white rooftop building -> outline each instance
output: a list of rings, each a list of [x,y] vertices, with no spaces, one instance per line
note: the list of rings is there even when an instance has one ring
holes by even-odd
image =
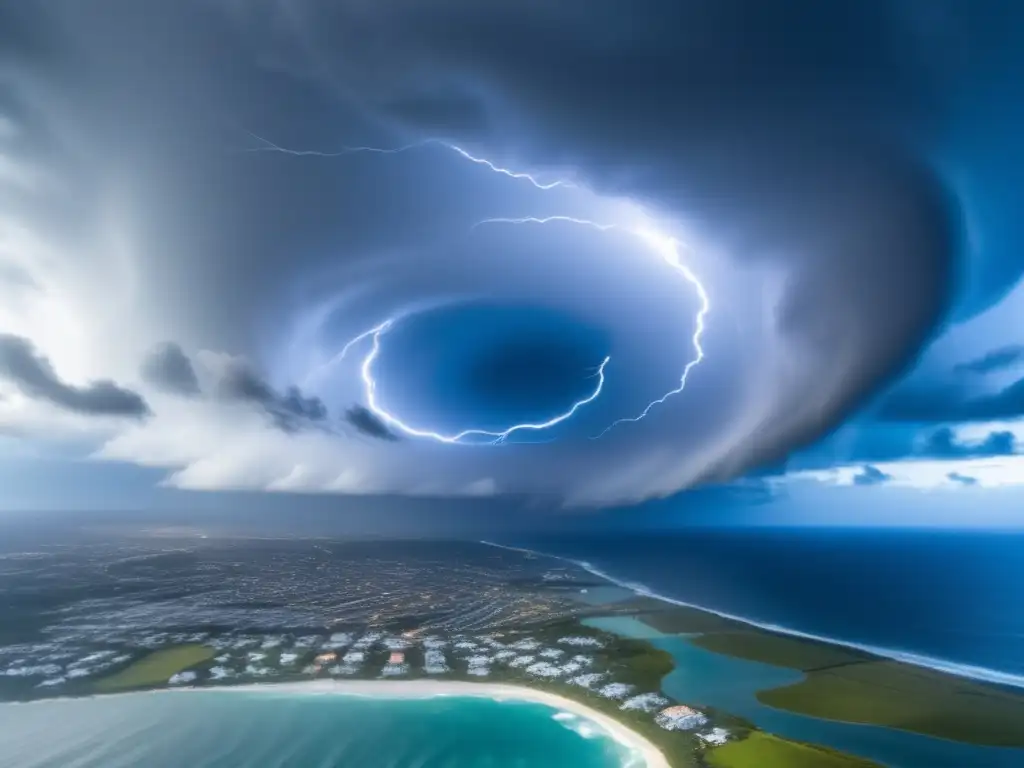
[[[467,660],[468,668],[467,670],[468,674],[476,676],[486,676],[490,674],[490,658],[482,655],[476,655],[471,657]]]
[[[711,731],[697,734],[698,737],[707,744],[716,746],[721,745],[727,742],[730,736],[730,732],[724,728],[714,727]]]
[[[352,634],[347,632],[332,633],[330,636],[320,647],[324,650],[338,650],[346,647],[352,643],[353,639]]]
[[[667,730],[693,730],[707,724],[708,719],[704,714],[685,706],[680,705],[666,708],[656,716],[655,721],[659,726]]]
[[[172,675],[168,681],[169,685],[178,685],[191,683],[196,680],[197,674],[193,671],[184,671],[176,674]]]
[[[437,648],[427,648],[424,653],[424,669],[426,673],[430,675],[439,674],[444,674],[450,671],[445,655],[441,649]]]
[[[657,693],[644,693],[630,698],[624,701],[620,708],[623,710],[632,711],[654,712],[665,707],[670,703],[669,700]]]
[[[613,682],[605,685],[596,691],[603,697],[613,699],[622,699],[631,694],[636,688],[629,684]]]
[[[559,644],[567,645],[577,647],[600,647],[604,644],[596,638],[587,636],[568,636],[557,639]]]
[[[401,663],[394,663],[388,662],[382,669],[381,674],[385,677],[389,677],[402,676],[408,674],[409,670],[409,665],[403,662]]]
[[[586,673],[569,679],[569,683],[588,689],[591,689],[606,677],[606,673]]]
[[[547,661],[538,661],[526,667],[525,671],[529,674],[537,677],[546,678],[555,678],[559,677],[563,674],[563,670],[559,667],[554,665]]]

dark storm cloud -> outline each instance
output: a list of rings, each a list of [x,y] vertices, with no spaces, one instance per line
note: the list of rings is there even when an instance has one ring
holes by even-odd
[[[1011,345],[989,352],[981,357],[966,363],[958,364],[954,369],[957,373],[976,374],[983,375],[1011,367],[1024,360],[1024,346],[1018,345]]]
[[[994,394],[981,396],[972,396],[955,385],[938,385],[931,387],[908,387],[897,390],[881,404],[878,414],[883,420],[909,422],[937,422],[984,421],[1016,418],[1024,415],[1024,378]]]
[[[283,393],[276,390],[247,365],[239,363],[233,363],[227,367],[218,384],[219,394],[226,398],[250,402],[260,405],[272,419],[275,425],[284,431],[291,432],[306,427],[318,425],[326,421],[328,414],[326,407],[320,398],[305,396],[298,387],[290,386]]]
[[[952,429],[944,427],[937,430],[928,437],[921,452],[924,456],[932,458],[977,458],[984,457],[1005,456],[1014,454],[1016,445],[1014,433],[1004,431],[992,432],[979,444],[964,444],[956,440]]]
[[[891,479],[891,475],[884,472],[875,466],[871,465],[864,465],[860,473],[853,476],[853,483],[860,486],[877,485],[882,484]]]
[[[978,71],[992,64],[992,50],[1013,41],[981,14],[966,16],[956,3],[822,3],[812,0],[788,2],[785,11],[759,0],[724,0],[715,3],[646,0],[626,6],[609,0],[558,4],[452,1],[429,5],[393,0],[373,4],[309,2],[299,7],[304,39],[340,72],[360,73],[346,84],[381,112],[416,129],[435,131],[446,100],[477,97],[491,118],[483,131],[454,118],[446,133],[461,141],[497,148],[520,162],[575,167],[599,190],[626,194],[683,217],[739,258],[781,264],[791,276],[775,321],[785,340],[812,353],[807,368],[819,372],[782,393],[753,436],[708,470],[711,476],[726,475],[779,457],[831,429],[878,386],[906,369],[949,307],[952,269],[960,224],[957,203],[906,138],[932,129],[960,75],[954,64],[969,60]],[[408,111],[387,112],[403,96],[440,105],[428,124],[418,125]]]
[[[937,459],[942,460],[988,458],[1014,455],[1017,451],[1017,442],[1014,433],[1001,430],[991,432],[980,440],[965,441],[959,437],[956,430],[948,426],[922,428],[918,423],[899,424],[871,422],[852,425],[849,430],[840,430],[833,439],[826,439],[811,449],[797,454],[791,469],[818,468],[845,463],[853,465],[897,462],[903,460]]]
[[[365,435],[382,440],[394,442],[400,439],[397,435],[372,412],[365,407],[357,404],[347,410],[344,416],[345,420]]]
[[[144,361],[141,370],[142,377],[149,384],[168,393],[186,396],[195,396],[200,394],[199,383],[192,362],[179,345],[168,342],[159,345],[151,351]]]
[[[280,400],[281,405],[284,411],[293,415],[313,421],[324,421],[327,417],[327,408],[319,397],[306,397],[297,386],[289,386]]]
[[[141,418],[150,415],[150,410],[145,400],[135,392],[120,387],[111,381],[105,380],[95,381],[85,386],[76,386],[65,383],[58,376],[48,359],[38,354],[32,342],[24,338],[7,334],[0,334],[0,375],[17,386],[26,395],[34,399],[47,402],[69,411],[88,416],[107,416]]]
[[[109,178],[128,201],[124,230],[142,241],[135,273],[159,337],[255,360],[271,381],[302,381],[337,408],[358,398],[358,380],[309,381],[306,367],[403,304],[476,289],[475,281],[520,285],[540,291],[571,275],[581,296],[601,294],[580,270],[574,241],[564,265],[529,262],[518,233],[505,235],[510,257],[499,267],[439,263],[436,253],[479,218],[524,213],[590,215],[590,201],[562,211],[557,197],[466,162],[440,145],[398,154],[360,153],[329,158],[273,154],[250,131],[293,148],[331,150],[349,144],[395,147],[441,137],[515,169],[569,169],[587,192],[636,201],[706,251],[692,256],[713,289],[709,339],[715,343],[684,394],[602,440],[454,453],[424,441],[351,441],[323,459],[323,470],[294,476],[337,489],[337,467],[355,465],[372,490],[453,489],[486,478],[499,488],[554,491],[609,503],[674,492],[698,479],[719,479],[771,463],[833,428],[868,395],[907,366],[947,312],[960,225],[959,202],[924,159],[938,157],[958,92],[972,92],[1006,56],[1019,10],[1006,4],[990,20],[987,3],[934,0],[787,1],[784,9],[762,0],[487,0],[254,0],[248,3],[96,1],[86,4],[43,1],[0,8],[17,18],[0,32],[17,40],[15,85],[31,95],[25,106],[86,159],[81,188],[91,191]],[[257,404],[284,430],[327,424],[325,404],[294,389],[282,392],[248,368],[225,376],[221,395]],[[189,442],[189,456],[206,488],[238,480],[263,488],[291,470],[292,453],[263,462]],[[595,309],[612,328],[657,309],[639,287],[646,259],[618,262],[618,278],[637,298]],[[689,355],[687,340],[650,335],[647,364]],[[637,403],[600,401],[615,415],[632,413]],[[293,340],[290,330],[319,324],[308,336]],[[727,278],[751,275],[742,294]],[[633,368],[638,387],[653,365]]]
[[[976,478],[956,472],[947,473],[947,479],[965,486],[974,486],[978,484],[978,480]]]

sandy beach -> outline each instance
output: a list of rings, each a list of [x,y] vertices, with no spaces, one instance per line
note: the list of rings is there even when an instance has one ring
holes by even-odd
[[[354,681],[314,680],[309,682],[252,684],[222,688],[187,688],[171,689],[180,691],[199,690],[213,691],[220,690],[236,691],[247,690],[270,693],[331,694],[382,698],[478,697],[501,701],[512,700],[536,702],[560,711],[573,714],[598,726],[619,744],[643,760],[643,768],[670,768],[668,761],[654,744],[611,717],[571,699],[523,686],[452,681],[415,680],[411,681]]]

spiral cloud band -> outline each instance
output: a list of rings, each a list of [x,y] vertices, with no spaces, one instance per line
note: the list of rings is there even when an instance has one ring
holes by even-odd
[[[917,15],[876,0],[835,8],[799,1],[808,22],[797,29],[755,0],[707,3],[643,0],[627,9],[612,0],[558,3],[374,0],[228,3],[188,0],[143,8],[126,0],[12,5],[0,12],[0,31],[11,53],[0,65],[7,91],[0,109],[0,358],[0,431],[75,446],[84,456],[148,467],[173,488],[428,495],[528,494],[576,504],[612,505],[664,495],[773,464],[835,428],[908,368],[954,309],[976,312],[1009,281],[964,252],[963,194],[949,177],[938,121],[950,72],[914,64],[946,49]],[[956,303],[958,274],[973,275],[969,310]]]
[[[516,432],[547,430],[569,419],[582,407],[596,400],[604,389],[605,369],[612,358],[606,355],[596,368],[597,383],[593,391],[570,405],[565,411],[542,421],[518,423],[498,431],[469,428],[450,435],[411,426],[379,404],[377,396],[377,383],[373,374],[373,364],[379,353],[382,338],[397,321],[392,317],[349,340],[332,360],[332,365],[341,362],[353,346],[365,340],[370,340],[370,350],[363,359],[359,371],[364,386],[363,397],[369,410],[383,424],[411,437],[428,439],[449,444],[488,437],[491,445],[504,444]],[[689,373],[704,357],[701,338],[710,304],[706,291],[696,276],[680,259],[678,241],[648,226],[628,231],[651,249],[681,274],[697,293],[700,303],[696,316],[692,343],[697,355],[684,366],[679,385],[647,404],[639,415],[616,419],[592,439],[598,439],[620,424],[642,420],[656,405],[664,403],[668,398],[683,391]],[[362,152],[377,154],[398,154],[432,143],[428,141],[393,149],[370,147],[347,147],[334,152],[285,148],[258,135],[249,133],[260,142],[259,150],[278,152],[296,157],[334,158]],[[474,229],[483,225],[538,225],[561,223],[589,227],[602,232],[620,228],[619,224],[597,222],[565,215],[548,215],[543,217],[500,218],[493,217],[480,220],[473,225]],[[537,189],[546,190],[576,185],[561,181],[541,182],[531,174],[503,168],[484,158],[475,156],[460,147],[438,142],[470,161],[513,180],[526,180]],[[401,317],[408,322],[411,317],[407,314]]]
[[[349,340],[334,360],[341,361],[353,345],[368,338],[372,341],[371,351],[366,355],[360,368],[360,374],[364,384],[364,397],[369,408],[382,422],[410,436],[431,439],[444,443],[457,443],[469,438],[492,438],[492,444],[504,443],[515,432],[547,430],[572,417],[579,408],[595,400],[603,389],[608,356],[602,360],[596,371],[598,382],[593,392],[572,404],[567,410],[544,421],[515,424],[501,431],[469,429],[450,435],[411,427],[379,405],[375,396],[377,384],[372,374],[372,365],[380,350],[381,337],[396,321],[389,319]],[[696,356],[684,366],[679,385],[648,404],[638,416],[617,419],[593,439],[601,438],[617,425],[641,420],[657,405],[664,403],[668,398],[683,391],[689,373],[704,357],[701,338],[710,304],[706,291],[692,271],[679,259],[680,244],[674,239],[645,227],[632,232],[661,256],[693,286],[700,299],[692,341]],[[261,142],[261,149],[301,157],[313,156],[326,158],[361,152],[392,154],[407,151],[423,144],[391,149],[368,147],[347,147],[338,152],[287,149],[254,134],[250,134]],[[487,224],[545,224],[560,222],[590,227],[605,232],[617,228],[617,224],[605,224],[564,215],[549,215],[544,217],[488,218],[475,223],[473,228]],[[479,158],[454,145],[446,145],[464,158],[512,179],[525,179],[538,189],[546,190],[561,186],[572,186],[565,182],[540,182],[530,174],[502,168],[483,158]]]

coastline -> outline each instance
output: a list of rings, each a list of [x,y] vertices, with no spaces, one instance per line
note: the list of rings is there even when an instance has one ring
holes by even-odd
[[[884,659],[979,682],[983,682],[1015,688],[1024,689],[1024,676],[983,667],[950,661],[899,650],[880,647],[805,632],[780,625],[760,621],[662,595],[639,583],[617,578],[588,562],[546,552],[480,540],[480,544],[497,548],[538,556],[573,564],[594,576],[637,595],[668,604],[691,609],[732,621],[763,631],[862,652]]]
[[[309,695],[337,695],[383,699],[419,699],[441,697],[464,698],[485,698],[497,701],[522,701],[541,704],[555,710],[577,716],[599,726],[603,733],[627,750],[631,756],[640,756],[644,768],[671,768],[667,758],[655,744],[613,718],[574,700],[535,688],[508,684],[431,680],[382,681],[378,680],[312,680],[301,682],[279,683],[257,683],[232,686],[171,688],[166,690],[182,693],[199,691],[244,692]],[[627,765],[634,766],[636,761],[632,760]]]

